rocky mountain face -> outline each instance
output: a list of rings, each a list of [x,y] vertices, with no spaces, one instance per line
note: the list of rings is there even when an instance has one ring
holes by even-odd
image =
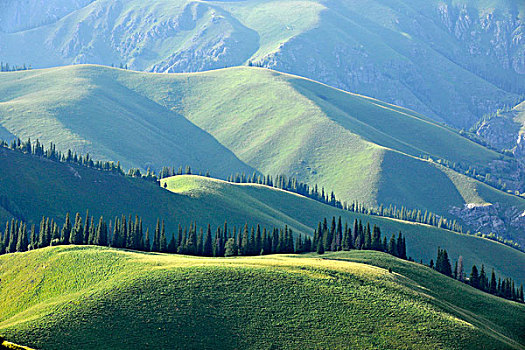
[[[450,214],[461,218],[466,225],[471,228],[471,232],[479,232],[487,234],[496,233],[500,236],[510,238],[522,246],[525,246],[525,237],[522,235],[508,235],[509,228],[515,229],[519,232],[525,231],[525,212],[515,207],[511,207],[506,209],[501,208],[500,203],[479,205],[477,204],[469,203],[461,207],[454,207],[450,209]]]

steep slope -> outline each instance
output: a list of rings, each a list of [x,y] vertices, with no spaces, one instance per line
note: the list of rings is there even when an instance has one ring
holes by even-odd
[[[525,271],[521,268],[525,263],[525,254],[509,247],[488,240],[423,225],[352,213],[334,208],[295,194],[259,185],[235,185],[219,180],[195,176],[178,176],[164,180],[169,191],[148,181],[113,175],[74,165],[56,163],[10,151],[0,149],[0,224],[14,216],[38,225],[42,216],[51,216],[62,222],[66,212],[83,214],[87,211],[96,218],[101,215],[109,219],[122,214],[140,215],[143,219],[145,227],[152,232],[157,218],[165,219],[168,236],[176,231],[179,223],[187,227],[194,220],[199,225],[211,224],[215,227],[222,225],[226,219],[229,227],[260,224],[266,228],[289,226],[296,234],[311,235],[318,222],[325,217],[339,216],[351,223],[357,218],[380,226],[386,236],[402,231],[406,237],[408,254],[417,260],[422,259],[426,262],[435,258],[437,247],[446,248],[452,260],[462,255],[466,266],[485,264],[486,268],[494,268],[498,274],[511,277],[519,282],[525,281]]]
[[[354,0],[308,1],[290,0],[211,1],[171,0],[152,1],[124,0],[54,0],[43,3],[36,0],[8,0],[0,4],[0,58],[14,64],[26,63],[38,68],[77,63],[126,64],[134,69],[161,72],[192,72],[245,64],[250,62],[267,67],[308,77],[337,87],[367,95],[410,108],[457,127],[469,127],[485,113],[494,111],[496,107],[513,102],[525,89],[522,78],[525,73],[524,8],[522,1],[495,0],[426,1],[404,0],[385,1],[377,0],[362,1]]]
[[[125,349],[154,346],[158,348],[297,348],[344,348],[351,346],[366,348],[471,349],[483,348],[520,349],[524,344],[522,319],[525,313],[525,306],[482,293],[417,264],[399,261],[380,253],[350,254],[351,259],[367,263],[333,261],[314,258],[290,256],[274,256],[250,258],[211,259],[129,252],[97,247],[54,247],[21,254],[13,254],[0,257],[2,285],[0,292],[0,330],[15,340],[41,349],[76,348],[100,349],[104,348]],[[393,265],[395,274],[374,265]],[[435,289],[426,289],[426,285],[441,285]]]
[[[343,200],[364,202],[370,205],[393,204],[430,211],[447,216],[455,215],[473,230],[497,233],[516,240],[525,239],[518,234],[525,224],[521,214],[525,209],[525,200],[493,189],[419,157],[424,155],[433,159],[445,159],[453,163],[489,170],[495,178],[510,176],[515,173],[515,161],[467,140],[453,130],[438,124],[414,112],[370,98],[344,92],[306,79],[258,68],[235,68],[195,74],[161,74],[139,73],[94,66],[72,66],[63,68],[2,74],[0,81],[0,124],[7,132],[23,139],[38,138],[46,143],[53,142],[62,150],[70,148],[83,153],[88,152],[97,159],[120,160],[124,166],[159,169],[163,165],[189,165],[201,171],[212,170],[212,175],[224,178],[232,173],[253,170],[268,174],[283,173],[332,190]],[[470,219],[469,204],[493,204],[494,213],[504,224],[495,226],[479,225]]]

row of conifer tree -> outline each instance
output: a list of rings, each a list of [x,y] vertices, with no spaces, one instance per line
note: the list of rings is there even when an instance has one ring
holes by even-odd
[[[200,228],[194,222],[187,228],[179,225],[176,233],[166,234],[164,221],[158,220],[154,231],[150,233],[149,229],[144,230],[141,217],[117,217],[107,223],[102,216],[97,220],[87,212],[84,219],[78,212],[72,221],[68,212],[62,225],[51,218],[43,217],[38,228],[32,224],[30,228],[25,222],[13,220],[6,222],[4,233],[0,232],[0,254],[18,252],[55,245],[73,244],[106,246],[144,251],[175,253],[203,256],[213,256],[258,255],[267,254],[317,252],[357,249],[372,249],[385,252],[406,259],[406,247],[404,238],[400,232],[396,241],[395,235],[387,242],[386,237],[382,240],[380,227],[374,226],[371,231],[370,224],[363,225],[361,221],[354,221],[354,232],[346,222],[343,229],[340,216],[338,221],[333,217],[329,227],[326,218],[320,222],[312,238],[298,234],[295,239],[292,230],[286,226],[280,229],[274,228],[268,230],[258,225],[229,228],[226,222],[212,232],[211,224]]]
[[[453,270],[447,251],[444,249],[438,248],[436,263],[430,259],[429,267],[447,276],[472,286],[485,292],[504,298],[524,303],[524,294],[523,285],[517,286],[512,278],[506,278],[502,279],[496,276],[494,269],[493,269],[489,280],[483,264],[480,272],[475,264],[473,265],[469,276],[467,277],[464,271],[463,259],[460,255],[456,262]]]
[[[362,203],[355,201],[351,203],[343,202],[337,199],[333,191],[329,194],[322,186],[321,188],[316,184],[312,187],[307,184],[300,181],[293,177],[288,177],[285,175],[278,175],[274,177],[267,175],[261,175],[254,172],[251,176],[244,173],[231,175],[226,179],[233,183],[252,183],[265,185],[281,189],[300,194],[307,197],[331,206],[357,213],[394,218],[406,221],[422,223],[458,232],[462,232],[462,227],[455,220],[451,220],[428,211],[424,211],[413,209],[408,209],[404,207],[399,208],[391,205],[386,207],[382,205],[376,208],[368,207]]]
[[[0,72],[8,72],[19,71],[30,70],[33,68],[30,66],[26,66],[26,64],[21,65],[23,66],[15,65],[11,65],[8,63],[0,62]]]
[[[406,221],[422,223],[459,232],[462,232],[462,227],[455,221],[437,215],[431,212],[392,206],[385,207],[382,205],[377,208],[370,208],[356,201],[350,204],[338,200],[333,191],[329,195],[323,188],[319,189],[317,185],[311,187],[307,184],[301,182],[294,178],[283,175],[272,176],[253,173],[250,177],[243,173],[229,176],[228,181],[235,183],[250,183],[261,184],[300,194],[329,205],[342,209],[357,213],[394,218]],[[52,142],[47,149],[37,140],[33,142],[29,138],[25,143],[19,139],[13,139],[10,144],[0,139],[0,147],[16,150],[26,154],[31,154],[54,161],[72,163],[95,169],[147,180],[155,182],[166,177],[185,174],[193,174],[190,166],[175,168],[163,167],[158,177],[150,168],[144,175],[138,168],[131,168],[126,174],[121,167],[120,162],[93,160],[89,154],[81,155],[69,150],[65,153],[56,150],[56,146]],[[483,237],[497,241],[517,249],[522,250],[518,243],[504,239],[496,235],[490,234]],[[204,175],[210,177],[209,171]]]
[[[143,230],[142,220],[139,216],[117,217],[108,223],[101,217],[97,220],[87,212],[83,219],[78,212],[72,221],[68,212],[62,226],[50,218],[43,217],[37,230],[35,225],[28,226],[25,222],[13,220],[6,222],[4,233],[0,232],[0,254],[19,252],[50,246],[71,244],[82,245],[96,245],[152,252],[175,253],[201,256],[218,257],[315,252],[323,254],[327,251],[336,251],[357,249],[381,251],[403,259],[407,259],[405,239],[401,232],[389,238],[383,237],[379,226],[375,225],[371,228],[370,224],[363,225],[361,220],[355,220],[352,229],[346,221],[343,226],[341,218],[332,217],[330,225],[326,218],[319,222],[312,239],[299,234],[295,239],[291,229],[286,226],[281,229],[274,228],[269,230],[258,225],[249,227],[247,223],[238,229],[234,226],[229,228],[227,222],[216,228],[214,235],[210,224],[203,228],[198,228],[196,223],[191,223],[188,229],[179,225],[177,232],[170,235],[166,234],[164,221],[158,220],[154,231],[150,234],[149,229]],[[453,270],[446,250],[439,248],[435,265],[432,259],[429,266],[442,274],[456,279],[491,294],[512,300],[523,302],[523,284],[518,289],[511,278],[497,278],[493,269],[490,281],[482,264],[480,273],[474,264],[469,278],[465,276],[462,257],[458,259]]]

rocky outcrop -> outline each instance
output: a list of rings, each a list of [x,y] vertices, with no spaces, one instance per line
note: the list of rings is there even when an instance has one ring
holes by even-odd
[[[465,224],[466,228],[472,232],[479,232],[487,234],[493,233],[503,237],[510,238],[517,242],[523,246],[525,243],[525,236],[521,235],[509,235],[509,231],[516,232],[525,232],[525,211],[514,206],[503,208],[499,203],[489,204],[490,203],[482,204],[469,203],[461,207],[452,207],[448,212],[458,218]]]

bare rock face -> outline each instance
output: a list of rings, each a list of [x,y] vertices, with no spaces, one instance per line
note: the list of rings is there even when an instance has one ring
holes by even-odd
[[[525,211],[522,211],[515,207],[503,209],[499,203],[491,204],[479,204],[469,203],[461,207],[452,207],[449,211],[449,213],[459,218],[469,227],[470,231],[477,232],[481,232],[486,234],[495,233],[501,236],[508,236],[506,234],[510,228],[525,232]],[[509,237],[523,246],[525,242],[525,237],[521,236]]]

